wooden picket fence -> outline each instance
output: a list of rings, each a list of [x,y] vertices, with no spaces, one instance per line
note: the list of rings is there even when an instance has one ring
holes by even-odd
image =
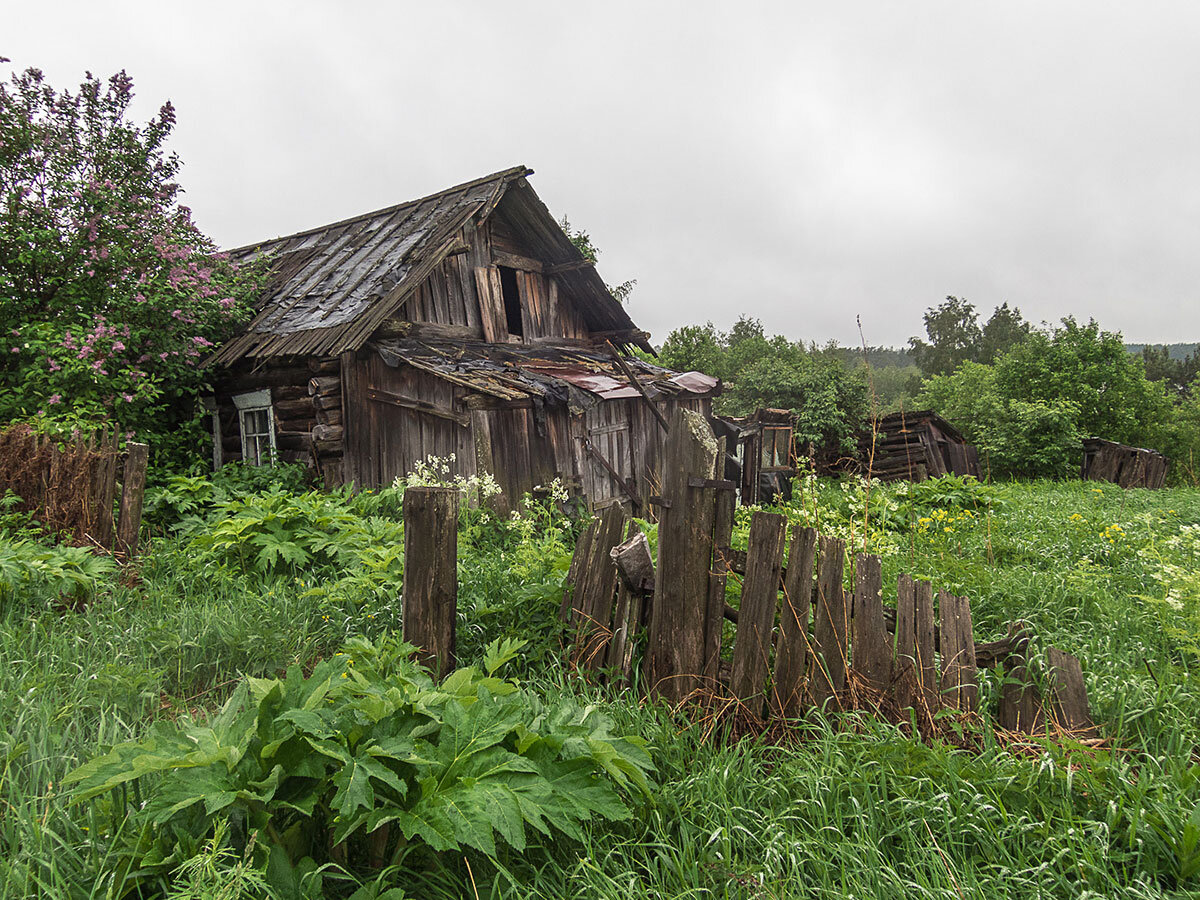
[[[645,643],[641,683],[653,694],[676,703],[701,697],[730,696],[754,716],[792,718],[813,707],[829,710],[868,708],[929,724],[941,709],[972,713],[979,709],[979,669],[999,667],[1004,671],[998,719],[1001,728],[1032,734],[1051,724],[1066,732],[1090,733],[1093,728],[1079,659],[1054,647],[1047,650],[1049,694],[1045,699],[1027,676],[1030,630],[1017,622],[1001,640],[976,642],[969,601],[902,573],[897,580],[895,606],[884,604],[880,557],[861,553],[853,557],[853,590],[843,588],[848,555],[844,542],[806,527],[790,529],[784,515],[754,512],[746,551],[732,551],[734,485],[712,477],[720,449],[702,417],[681,409],[676,414],[668,437],[660,509],[657,565],[651,558],[648,542],[618,505],[605,508],[579,537],[559,613],[570,628],[572,660],[579,666],[631,681],[638,643]],[[727,581],[741,577],[740,607],[735,611],[725,603]],[[736,623],[731,652],[722,653],[725,621]]]
[[[48,530],[69,535],[75,542],[133,556],[137,550],[148,459],[148,445],[128,441],[122,451],[116,429],[104,430],[88,435],[77,434],[64,443],[20,425],[0,431],[0,496],[9,491],[21,498],[16,509],[29,512]],[[113,515],[118,483],[121,487],[119,514]]]

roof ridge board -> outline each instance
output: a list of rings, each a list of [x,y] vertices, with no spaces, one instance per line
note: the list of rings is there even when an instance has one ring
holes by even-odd
[[[458,191],[465,191],[493,180],[507,182],[533,173],[533,170],[523,165],[519,165],[420,197],[346,218],[341,220],[233,248],[225,252],[236,254],[259,250],[267,245],[295,238],[302,237],[339,227],[356,223],[373,217],[396,212],[403,208]]]

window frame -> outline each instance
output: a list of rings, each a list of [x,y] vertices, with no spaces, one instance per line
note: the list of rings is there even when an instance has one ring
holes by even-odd
[[[273,465],[277,457],[275,421],[270,389],[265,388],[255,391],[233,395],[233,401],[238,413],[242,463],[256,466]],[[247,426],[248,413],[266,412],[266,431],[252,430]],[[255,452],[252,460],[247,451],[252,439]],[[262,440],[265,436],[268,440],[265,454]]]

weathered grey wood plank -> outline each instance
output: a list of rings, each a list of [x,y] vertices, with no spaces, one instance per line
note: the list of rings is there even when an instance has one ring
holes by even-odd
[[[728,557],[719,551],[714,553],[713,564],[709,579],[705,635],[704,664],[704,676],[710,680],[715,680],[719,672],[727,579],[730,571]],[[734,520],[736,499],[733,491],[710,491],[715,507],[713,542],[715,548],[725,548],[731,539]],[[718,451],[717,460],[722,459]]]
[[[898,578],[897,595],[897,621],[892,673],[896,701],[900,710],[916,707],[920,691],[920,680],[916,642],[917,619],[916,608],[916,585],[909,574],[901,573]]]
[[[978,690],[974,645],[969,600],[940,590],[939,594],[941,669],[940,698],[942,705],[949,705],[964,711],[973,711],[977,708]]]
[[[935,711],[938,707],[938,681],[935,654],[935,636],[933,590],[931,582],[919,581],[915,585],[915,655],[923,699],[927,709]]]
[[[855,589],[852,620],[853,630],[852,653],[854,669],[863,675],[874,689],[882,693],[890,688],[892,652],[885,626],[882,603],[882,572],[880,557],[872,555],[857,554],[855,568]]]
[[[1077,733],[1092,733],[1094,728],[1079,658],[1050,646],[1047,651],[1047,660],[1050,670],[1052,687],[1051,692],[1052,711],[1056,725],[1065,730]]]
[[[815,656],[811,680],[813,701],[819,708],[835,697],[845,686],[848,658],[848,612],[843,584],[845,545],[843,540],[821,536],[819,542],[817,597],[814,613],[814,644]]]
[[[659,557],[646,663],[647,682],[650,691],[673,703],[683,699],[696,688],[705,668],[705,641],[707,633],[709,578],[712,561],[712,543],[715,509],[705,502],[705,489],[689,487],[689,478],[713,478],[718,444],[704,416],[690,410],[676,409],[665,446],[662,495],[666,505],[662,507],[659,528]]]
[[[817,544],[817,531],[810,527],[793,529],[789,552],[775,661],[773,703],[778,714],[784,717],[795,717],[802,709],[811,653],[809,642],[814,570]]]
[[[117,546],[130,559],[137,553],[143,504],[148,458],[148,447],[145,443],[129,442],[126,447],[126,456],[122,484],[122,493],[119,510]]]
[[[764,684],[770,668],[770,655],[779,591],[782,586],[781,575],[787,520],[783,515],[758,511],[753,514],[749,538],[746,576],[743,583],[738,626],[734,645],[730,686],[733,693],[754,715],[761,715]]]

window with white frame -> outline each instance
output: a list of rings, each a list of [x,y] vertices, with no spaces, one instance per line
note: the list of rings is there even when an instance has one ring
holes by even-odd
[[[236,395],[232,398],[238,411],[243,461],[248,464],[257,466],[272,463],[275,452],[275,438],[273,412],[269,388],[257,391]]]

